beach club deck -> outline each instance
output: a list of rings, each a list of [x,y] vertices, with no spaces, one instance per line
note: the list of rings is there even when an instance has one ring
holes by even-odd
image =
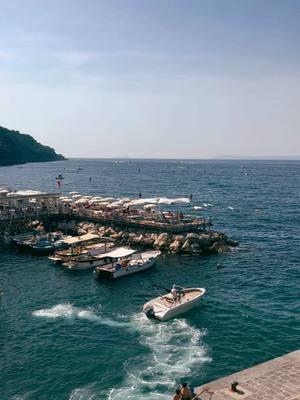
[[[174,233],[194,232],[199,230],[203,231],[210,228],[212,222],[210,218],[204,217],[198,217],[191,215],[175,212],[167,211],[163,212],[151,210],[151,212],[135,208],[127,209],[122,208],[116,209],[110,209],[106,207],[99,209],[95,205],[87,208],[81,205],[71,205],[63,203],[60,199],[58,193],[44,193],[31,191],[24,191],[20,193],[11,193],[0,196],[0,231],[15,231],[16,227],[34,220],[48,221],[55,220],[72,220],[99,223],[106,225],[110,225],[119,226],[123,229],[130,228],[134,229]]]

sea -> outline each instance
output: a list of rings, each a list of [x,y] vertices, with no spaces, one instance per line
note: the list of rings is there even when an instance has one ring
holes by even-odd
[[[73,159],[51,163],[34,163],[0,168],[0,186],[66,193],[73,191],[93,195],[137,198],[139,193],[144,197],[168,197],[172,198],[193,196],[192,205],[182,207],[183,212],[212,217],[213,229],[223,231],[231,238],[239,242],[239,247],[229,253],[206,256],[162,256],[153,269],[111,282],[96,281],[91,271],[66,271],[45,258],[19,253],[7,247],[0,248],[0,287],[4,292],[0,299],[0,400],[170,400],[178,386],[183,381],[194,387],[295,350],[300,348],[300,214],[299,210],[300,190],[300,161],[265,161],[130,160]],[[144,302],[163,293],[175,283],[187,287],[204,287],[207,291],[200,305],[181,317],[163,323],[148,320],[141,311]],[[57,174],[64,175],[61,188],[57,188]],[[193,206],[202,207],[194,211]]]

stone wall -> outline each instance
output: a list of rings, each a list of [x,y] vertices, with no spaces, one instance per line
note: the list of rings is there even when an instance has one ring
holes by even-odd
[[[193,254],[197,255],[215,253],[220,253],[232,250],[232,248],[238,246],[237,242],[229,239],[224,233],[215,231],[210,231],[195,233],[187,233],[180,235],[163,232],[159,233],[144,232],[133,229],[122,230],[118,228],[106,227],[100,224],[94,223],[69,221],[67,222],[59,222],[50,228],[61,230],[66,233],[82,235],[88,233],[93,233],[112,238],[116,244],[134,246],[141,248],[150,248],[158,249],[167,253],[180,254]]]

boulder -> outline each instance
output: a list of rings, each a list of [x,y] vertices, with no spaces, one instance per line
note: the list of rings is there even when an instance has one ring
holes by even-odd
[[[78,228],[77,233],[79,236],[80,236],[84,235],[88,232],[82,228]]]
[[[169,249],[172,253],[179,253],[181,249],[182,244],[179,240],[175,240],[170,244]]]
[[[209,248],[214,242],[214,241],[210,235],[208,234],[203,233],[198,236],[198,242],[199,246],[203,249]]]
[[[166,249],[170,241],[168,233],[161,233],[155,241],[154,243],[154,247],[158,249]]]
[[[190,253],[192,252],[191,243],[189,239],[187,239],[184,243],[182,247],[182,251],[186,253]]]
[[[174,239],[176,241],[180,242],[182,245],[185,241],[185,237],[182,235],[176,235]]]
[[[189,232],[186,236],[186,239],[190,239],[197,240],[199,239],[199,235],[197,233],[191,232],[190,234]]]

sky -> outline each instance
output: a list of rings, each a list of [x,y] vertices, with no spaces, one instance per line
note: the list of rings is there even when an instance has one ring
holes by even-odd
[[[296,0],[110,0],[0,0],[0,125],[33,135],[38,141],[51,146],[68,157],[197,158],[300,156],[300,2]]]

